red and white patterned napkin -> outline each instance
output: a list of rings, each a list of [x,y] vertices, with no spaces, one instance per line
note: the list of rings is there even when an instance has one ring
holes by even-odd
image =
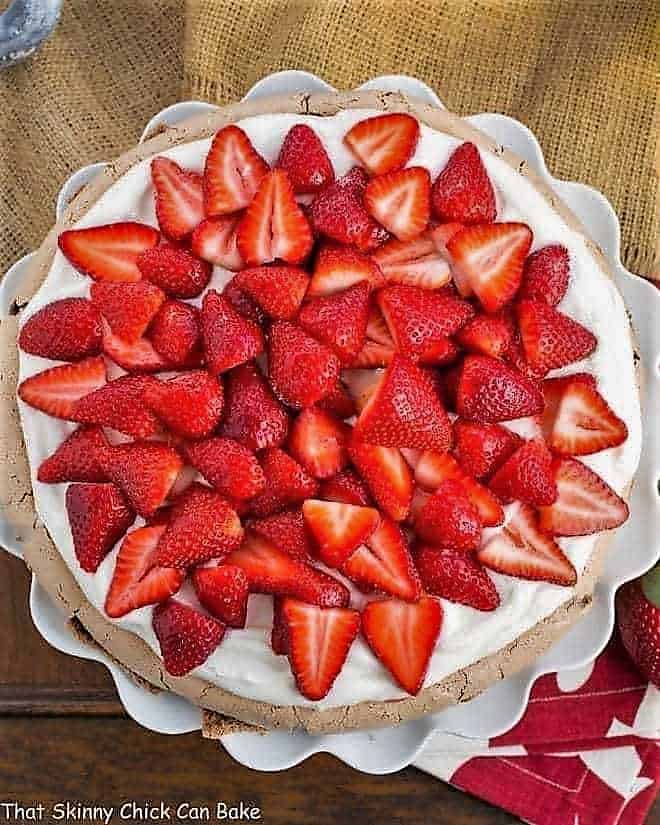
[[[540,677],[533,688],[526,714],[513,729],[491,741],[482,741],[439,733],[429,744],[415,762],[416,766],[535,825],[642,825],[660,787],[660,691],[644,680],[630,661],[617,638],[613,639],[603,653],[588,667]]]

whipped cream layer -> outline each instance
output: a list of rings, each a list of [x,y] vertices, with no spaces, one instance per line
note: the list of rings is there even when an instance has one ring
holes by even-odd
[[[601,394],[628,426],[629,437],[623,445],[581,459],[622,495],[637,469],[641,446],[640,411],[626,311],[618,290],[598,265],[581,235],[571,229],[526,179],[495,155],[482,152],[482,158],[497,193],[499,221],[523,221],[531,227],[534,237],[532,251],[551,243],[562,243],[570,252],[571,276],[569,289],[559,308],[591,330],[598,338],[598,347],[589,358],[550,375],[585,370],[595,374]],[[194,674],[238,695],[278,705],[314,705],[321,708],[350,704],[365,700],[388,700],[406,697],[360,636],[354,643],[343,668],[328,696],[320,702],[309,702],[298,692],[286,657],[274,655],[270,647],[272,597],[253,594],[250,598],[246,629],[228,630],[220,646]],[[490,614],[441,599],[444,615],[442,630],[424,684],[430,686],[456,671],[500,650],[572,597],[572,589],[490,573],[500,594],[501,606]],[[104,614],[103,606],[114,569],[117,547],[108,555],[94,575],[79,569],[65,508],[66,485],[45,485],[36,480],[38,465],[55,450],[76,425],[52,418],[19,402],[32,476],[36,510],[88,600]],[[339,178],[356,163],[341,140],[352,124],[379,112],[353,109],[328,118],[287,114],[269,114],[238,121],[267,162],[275,161],[285,134],[295,123],[307,123],[319,134]],[[136,165],[106,191],[76,226],[81,228],[121,220],[138,220],[157,227],[148,159]],[[88,296],[92,280],[77,273],[58,249],[47,278],[24,312],[23,320],[48,303],[64,297]],[[460,141],[421,124],[420,140],[410,164],[426,166],[434,180]],[[144,607],[118,620],[107,619],[140,637],[160,656],[159,645],[151,626],[152,607]],[[202,171],[211,140],[205,139],[173,147],[162,153],[188,168]],[[557,540],[580,574],[585,569],[599,535]],[[54,362],[20,352],[20,381],[51,366]],[[233,274],[216,266],[209,288],[221,289]],[[529,418],[509,423],[512,429],[529,436],[536,427]],[[193,603],[196,596],[187,583],[176,597]],[[354,605],[359,608],[366,598],[348,583],[354,596]]]

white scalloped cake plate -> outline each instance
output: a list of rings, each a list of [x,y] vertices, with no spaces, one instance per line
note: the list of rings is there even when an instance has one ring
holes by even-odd
[[[618,220],[609,202],[598,192],[584,185],[555,179],[548,173],[539,144],[531,131],[517,121],[499,114],[479,114],[466,119],[525,160],[542,175],[581,220],[588,234],[600,245],[608,258],[632,316],[642,356],[644,388],[643,413],[646,422],[643,453],[631,500],[631,518],[618,532],[608,552],[602,576],[595,590],[593,608],[549,652],[518,674],[495,685],[472,701],[394,728],[342,734],[312,736],[305,733],[235,734],[223,737],[222,744],[237,761],[257,770],[282,770],[299,763],[314,753],[329,752],[360,771],[377,774],[392,773],[412,763],[434,733],[441,731],[485,741],[511,728],[523,715],[533,683],[541,674],[584,667],[598,655],[611,635],[614,622],[614,593],[621,584],[640,575],[660,557],[660,499],[657,492],[660,478],[660,428],[655,424],[653,411],[660,408],[660,292],[649,283],[627,271],[620,262],[620,236]],[[136,685],[103,651],[85,645],[73,635],[62,617],[33,577],[29,604],[34,624],[47,642],[64,653],[104,663],[111,673],[122,702],[130,716],[145,727],[163,733],[185,733],[201,728],[200,710],[174,694],[152,692]],[[305,91],[332,91],[332,87],[314,75],[299,71],[284,71],[263,78],[246,94],[246,99]],[[373,79],[359,88],[400,91],[442,108],[438,95],[422,82],[405,76],[388,76]],[[172,125],[217,107],[200,101],[176,103],[156,115],[145,127],[142,141],[163,125]],[[0,286],[0,310],[5,314],[20,291],[21,278],[31,256],[27,254],[7,272]],[[105,165],[100,162],[76,171],[59,191],[56,212],[58,219],[72,196]],[[20,545],[6,523],[0,519],[0,543],[20,558]]]

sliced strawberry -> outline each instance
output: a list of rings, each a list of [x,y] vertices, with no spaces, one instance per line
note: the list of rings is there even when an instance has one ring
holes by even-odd
[[[221,431],[224,436],[235,439],[251,450],[259,450],[280,445],[286,439],[289,420],[286,412],[274,396],[264,378],[254,365],[245,364],[232,370],[227,376],[225,386],[225,409]]]
[[[398,113],[389,113],[366,119],[355,124],[344,136],[344,141],[361,164],[373,175],[380,175],[402,168],[413,155],[419,138],[419,125],[416,119],[408,114]]]
[[[472,142],[465,142],[452,153],[446,165],[433,184],[432,195],[432,205],[434,214],[441,222],[457,221],[466,224],[488,223],[494,221],[496,216],[496,201],[494,191],[478,149]]]
[[[247,615],[249,588],[248,577],[241,568],[231,565],[223,565],[215,567],[200,567],[193,570],[192,581],[197,596],[201,604],[212,615],[230,627],[239,628],[244,627]]]
[[[175,241],[180,241],[190,235],[195,228],[205,217],[202,186],[202,177],[199,173],[181,168],[174,160],[157,155],[151,162],[151,176],[154,187],[156,216],[161,230],[165,236]]]
[[[265,484],[264,474],[253,452],[243,445],[231,439],[218,437],[212,437],[204,440],[187,443],[185,453],[188,460],[219,493],[231,499],[249,499],[263,491]]]
[[[120,537],[124,534],[133,522],[135,517],[119,489],[112,484],[97,484],[84,483],[69,485],[64,498],[76,556],[82,569],[93,574]]]
[[[145,405],[145,392],[157,380],[149,376],[123,376],[104,385],[82,398],[75,406],[75,419],[82,423],[103,425],[137,438],[147,438],[155,434],[159,429],[159,422],[152,412]]]
[[[454,421],[454,453],[462,466],[468,474],[479,480],[488,477],[504,463],[521,444],[521,438],[506,428],[497,424],[481,424],[460,420]]]
[[[278,396],[288,405],[299,408],[311,406],[329,393],[334,387],[339,377],[340,362],[331,350],[308,335],[299,327],[289,322],[284,321],[274,323],[271,329],[268,365],[270,382]]]
[[[261,325],[265,323],[266,319],[265,315],[257,303],[246,293],[238,287],[234,276],[223,288],[222,294],[237,311],[245,317]]]
[[[400,686],[409,694],[416,695],[422,688],[430,660],[441,631],[443,612],[439,602],[426,596],[414,603],[393,599],[369,602],[362,615],[363,633],[371,649]]]
[[[265,490],[252,500],[250,506],[251,512],[258,517],[265,517],[293,505],[298,505],[307,498],[315,495],[318,491],[318,482],[306,472],[302,466],[281,449],[274,447],[265,450],[261,457],[261,463],[266,481]]]
[[[384,345],[370,340],[366,340],[363,346],[351,363],[351,367],[357,370],[375,371],[375,368],[384,367],[391,363],[396,351],[392,345]]]
[[[256,323],[241,315],[224,296],[211,289],[204,297],[201,316],[202,338],[208,366],[211,372],[218,374],[251,360],[263,351],[264,343],[262,332]]]
[[[400,241],[409,241],[421,234],[427,227],[430,215],[430,200],[431,182],[429,172],[424,167],[410,167],[396,171],[390,172],[372,179],[365,190],[364,201],[366,209],[374,218]]]
[[[294,458],[312,475],[320,479],[332,476],[345,467],[348,462],[348,455],[346,447],[350,431],[348,426],[327,412],[317,407],[310,407],[302,411],[294,422],[289,435],[289,448]]]
[[[314,194],[334,182],[335,176],[331,161],[321,141],[315,132],[308,126],[304,124],[296,124],[289,131],[284,139],[276,165],[286,171],[297,194]]]
[[[218,424],[223,410],[223,385],[214,377],[201,369],[180,374],[166,381],[156,381],[146,388],[144,399],[147,406],[172,432],[185,438],[203,438],[210,434]]]
[[[394,346],[394,342],[391,335],[385,319],[377,306],[371,306],[370,309],[366,331],[366,337],[370,340],[383,345]]]
[[[303,513],[305,522],[316,542],[319,558],[330,567],[340,567],[355,550],[370,537],[380,522],[380,514],[373,508],[335,502],[329,502],[316,499],[308,499],[303,504]]]
[[[447,247],[448,241],[461,230],[465,228],[464,224],[457,222],[448,222],[439,224],[430,229],[429,233],[437,250],[445,261],[451,260]]]
[[[264,518],[255,520],[250,523],[250,529],[279,549],[283,550],[293,557],[305,561],[310,561],[312,557],[312,548],[302,514],[302,509],[286,510]]]
[[[306,292],[309,282],[309,278],[304,270],[298,267],[288,266],[263,266],[250,269],[244,269],[235,276],[234,280],[237,287],[247,294],[260,306],[263,311],[271,317],[278,320],[291,320],[296,316]]]
[[[18,394],[21,400],[32,407],[57,418],[81,420],[77,414],[78,401],[106,384],[106,367],[102,357],[91,357],[76,363],[56,366],[36,374],[22,381],[18,388]]]
[[[185,248],[168,242],[164,242],[159,245],[148,249],[139,255],[136,262],[142,277],[160,287],[168,296],[178,298],[190,298],[198,296],[208,285],[213,270],[209,263],[198,258]]]
[[[344,291],[361,282],[366,282],[373,290],[384,284],[383,277],[378,266],[371,260],[354,249],[327,244],[322,246],[317,256],[312,277],[307,294],[307,298],[316,298]]]
[[[597,347],[597,339],[592,333],[580,324],[544,302],[523,300],[517,304],[517,316],[525,358],[533,370],[544,374],[553,369],[565,366],[588,356]]]
[[[410,468],[399,450],[394,447],[382,447],[353,440],[349,448],[350,457],[362,477],[366,482],[374,498],[382,511],[395,521],[402,521],[408,516],[413,492],[413,477]]]
[[[333,389],[322,399],[318,403],[319,407],[326,410],[337,417],[343,419],[347,419],[356,414],[356,408],[354,403],[341,380],[338,380]]]
[[[39,467],[37,477],[40,482],[45,483],[81,482],[104,482],[109,480],[103,468],[103,457],[106,452],[110,448],[102,429],[95,426],[88,427],[82,426],[75,430],[64,440],[53,454],[42,462]]]
[[[139,258],[145,251],[156,246],[160,237],[158,230],[144,224],[135,222],[119,222],[117,223],[64,231],[58,237],[58,247],[73,266],[82,273],[100,281],[139,281],[142,276],[137,264]]]
[[[360,615],[357,611],[345,608],[323,608],[288,598],[282,603],[282,615],[286,630],[289,659],[298,689],[307,699],[316,700],[324,698],[330,691],[345,662],[350,648],[360,629]]]
[[[436,546],[463,551],[474,550],[479,545],[481,537],[481,525],[479,513],[462,482],[451,478],[442,482],[417,515],[414,522],[416,532],[422,540]]]
[[[313,298],[303,305],[298,318],[299,325],[310,334],[333,350],[344,364],[350,364],[361,350],[365,341],[366,330],[369,314],[369,284],[363,281],[353,285],[344,291],[323,297]]]
[[[526,259],[523,271],[523,278],[519,294],[519,298],[545,302],[553,306],[557,305],[562,299],[567,291],[570,273],[568,251],[562,245],[550,245],[541,248],[532,254]]]
[[[414,489],[410,507],[410,516],[408,521],[414,524],[414,521],[417,517],[431,496],[431,493],[417,486]]]
[[[104,605],[105,613],[112,618],[119,618],[143,606],[163,602],[179,590],[185,578],[185,572],[174,568],[160,567],[154,564],[155,550],[159,540],[165,529],[165,524],[141,527],[127,534],[118,551],[113,575]]]
[[[153,320],[149,332],[149,337],[155,350],[171,365],[180,367],[187,366],[201,358],[201,319],[199,309],[182,301],[168,300],[162,306]]]
[[[350,469],[346,469],[323,481],[320,486],[319,497],[325,500],[364,506],[372,505],[372,500],[366,487],[360,478]]]
[[[92,284],[90,294],[92,302],[107,321],[113,333],[128,343],[135,343],[143,336],[147,328],[165,300],[165,295],[159,287],[147,281],[140,281],[135,283],[109,282],[100,282]]]
[[[158,353],[149,339],[143,338],[131,343],[126,341],[113,333],[107,321],[103,320],[103,351],[105,355],[126,371],[132,373],[150,373],[162,371],[168,368],[169,362]]]
[[[203,664],[216,649],[221,642],[225,632],[225,625],[214,618],[203,614],[191,607],[172,598],[154,608],[152,619],[153,630],[159,642],[165,668],[170,675],[178,677],[184,676]]]
[[[268,172],[268,165],[258,153],[243,130],[234,125],[229,125],[216,132],[206,160],[204,175],[204,202],[207,215],[223,215],[235,212],[248,206],[252,200],[262,179]]]
[[[602,478],[581,462],[571,458],[556,458],[553,463],[554,476],[558,491],[558,498],[552,505],[539,508],[541,528],[557,536],[588,535],[617,527],[627,520],[629,512],[626,502],[616,494]]]
[[[378,266],[387,283],[416,286],[425,289],[439,289],[450,283],[451,275],[448,263],[439,253],[430,233],[425,233],[412,240],[406,241],[391,239],[378,248],[372,255],[372,259]]]
[[[205,218],[195,229],[191,238],[191,250],[197,257],[206,261],[215,266],[219,266],[232,271],[237,271],[243,268],[245,264],[238,249],[236,232],[239,220],[239,216],[230,215]]]
[[[494,357],[505,357],[513,343],[514,333],[511,321],[501,313],[491,315],[480,313],[470,320],[457,334],[456,340],[462,347],[470,352],[487,355]]]
[[[456,391],[456,412],[463,418],[484,423],[493,423],[536,415],[542,412],[544,405],[543,395],[536,383],[498,359],[487,356],[472,355],[465,357],[458,379]]]
[[[473,554],[454,550],[423,546],[418,550],[415,561],[423,584],[428,592],[454,602],[466,605],[481,611],[494,611],[500,606],[500,599],[494,583]]]
[[[523,443],[502,465],[489,480],[489,488],[504,502],[519,500],[536,506],[553,504],[557,497],[557,490],[552,471],[552,455],[542,440],[531,440]]]
[[[346,386],[349,394],[354,401],[358,412],[361,412],[378,387],[384,374],[384,370],[378,369],[352,369],[350,370],[344,370],[342,374],[342,379]]]
[[[99,312],[91,302],[82,298],[66,298],[48,304],[29,317],[21,328],[18,340],[19,347],[25,352],[52,360],[75,361],[99,354],[101,350],[102,328]]]

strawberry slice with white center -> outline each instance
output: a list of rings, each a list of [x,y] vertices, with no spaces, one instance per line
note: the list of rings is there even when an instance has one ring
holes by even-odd
[[[57,366],[36,374],[24,380],[18,387],[18,394],[21,400],[34,408],[54,417],[74,420],[77,403],[80,399],[98,389],[106,383],[106,366],[103,358],[99,356],[89,358],[76,363]]]
[[[541,527],[556,536],[571,536],[588,535],[615,528],[627,520],[629,513],[628,506],[603,479],[580,461],[570,458],[556,458],[553,463],[553,469],[558,491],[557,500],[551,505],[539,508],[540,522]]]
[[[154,158],[151,163],[151,174],[154,187],[156,216],[162,233],[172,240],[180,241],[186,238],[205,217],[203,198],[202,175],[196,172],[184,169],[171,159],[159,156]]]
[[[184,676],[205,662],[222,641],[225,631],[225,625],[213,617],[203,614],[191,607],[174,599],[170,599],[154,608],[152,623],[154,632],[159,641],[161,653],[166,671],[171,675],[177,677]]]
[[[281,609],[282,617],[286,630],[289,661],[299,690],[309,700],[320,700],[327,695],[344,664],[350,648],[360,629],[360,614],[354,610],[343,608],[322,608],[292,599],[284,599]]]
[[[409,241],[393,239],[386,242],[373,253],[372,257],[387,282],[412,285],[427,289],[440,289],[451,282],[451,272],[447,261],[440,253],[430,233],[424,233]]]
[[[339,420],[326,411],[312,406],[302,411],[294,422],[289,435],[289,448],[293,456],[309,473],[317,478],[329,478],[345,467],[348,462],[348,455],[346,447],[350,429],[345,423]]]
[[[248,206],[252,200],[262,179],[268,172],[268,165],[255,149],[244,131],[235,125],[229,125],[219,130],[214,137],[211,147],[207,156],[204,173],[204,202],[206,214],[210,216],[231,214]]]
[[[374,653],[400,686],[409,694],[416,695],[422,688],[430,660],[441,630],[443,615],[442,607],[437,600],[426,596],[414,603],[393,599],[369,602],[362,615],[362,628],[367,641]]]
[[[249,296],[272,318],[279,320],[291,320],[297,314],[308,287],[309,278],[305,270],[298,267],[288,266],[262,266],[242,270],[233,279],[236,286]]]
[[[237,239],[238,249],[244,261],[250,266],[258,265],[279,259],[291,264],[299,264],[305,259],[311,250],[313,243],[312,231],[307,218],[295,199],[293,188],[286,172],[279,168],[265,174],[253,199],[239,223],[237,230]]]
[[[165,370],[172,365],[157,352],[150,340],[146,338],[141,338],[133,342],[128,342],[112,332],[108,324],[104,319],[103,324],[103,351],[105,355],[129,373],[151,373]]]
[[[308,299],[325,296],[344,291],[354,285],[363,281],[367,282],[371,288],[376,289],[385,284],[383,277],[378,266],[369,258],[349,247],[343,247],[332,244],[325,244],[321,248],[316,258],[312,277],[307,294]]]
[[[216,266],[222,267],[231,271],[238,271],[243,268],[245,264],[238,250],[236,229],[240,218],[235,215],[210,217],[200,222],[193,232],[191,239],[191,247],[194,254],[198,257]]]
[[[367,210],[376,220],[401,241],[411,240],[425,230],[428,224],[430,215],[430,196],[431,184],[429,172],[424,167],[407,167],[372,179],[365,190],[364,201]]]
[[[577,579],[577,574],[572,564],[550,534],[540,528],[538,516],[535,509],[527,504],[518,503],[512,506],[507,514],[507,520],[502,530],[488,540],[477,552],[478,559],[485,566],[500,573],[524,579],[547,581],[557,585],[570,586],[574,585]]]
[[[350,364],[362,349],[365,340],[369,309],[369,285],[362,281],[341,292],[309,300],[302,308],[297,321],[303,329],[335,351],[344,364]]]
[[[473,554],[434,546],[422,546],[417,551],[415,560],[423,585],[428,592],[452,602],[465,605],[480,611],[494,611],[500,606],[499,595],[492,579]]]
[[[597,347],[597,339],[590,331],[574,320],[544,302],[523,300],[517,304],[517,314],[521,340],[525,358],[532,370],[542,375],[553,369],[562,367],[587,357]]]
[[[137,259],[143,252],[157,245],[160,237],[159,231],[150,226],[136,222],[119,222],[117,223],[63,231],[58,238],[58,246],[69,261],[79,272],[100,281],[114,281],[135,282],[141,279],[142,275],[137,265]]]
[[[419,125],[416,119],[408,114],[398,113],[391,113],[373,117],[359,122],[352,127],[344,137],[344,141],[355,156],[372,175],[381,175],[402,168],[413,155],[419,138]]]
[[[492,313],[497,312],[513,298],[520,286],[524,262],[532,242],[532,232],[525,223],[494,223],[469,226],[452,236],[446,245],[451,261],[452,269],[459,292],[465,296],[473,291],[486,311]]]
[[[366,482],[376,502],[389,517],[396,521],[403,521],[408,515],[413,492],[413,475],[400,450],[394,447],[385,447],[353,441],[349,448],[350,457],[358,471]]]
[[[432,203],[434,215],[440,220],[446,222],[461,222],[465,224],[486,223],[496,220],[496,201],[494,191],[478,149],[472,142],[465,142],[452,153],[445,167],[434,182],[432,194]]]
[[[133,283],[108,283],[100,282],[92,284],[90,291],[90,299],[107,321],[113,333],[129,343],[134,343],[143,336],[147,328],[165,300],[165,293],[157,286],[147,281]]]
[[[317,544],[319,558],[330,567],[340,567],[357,548],[368,539],[381,522],[379,512],[374,508],[352,505],[343,503],[322,501],[317,499],[308,499],[303,504],[303,514],[308,527]]]

